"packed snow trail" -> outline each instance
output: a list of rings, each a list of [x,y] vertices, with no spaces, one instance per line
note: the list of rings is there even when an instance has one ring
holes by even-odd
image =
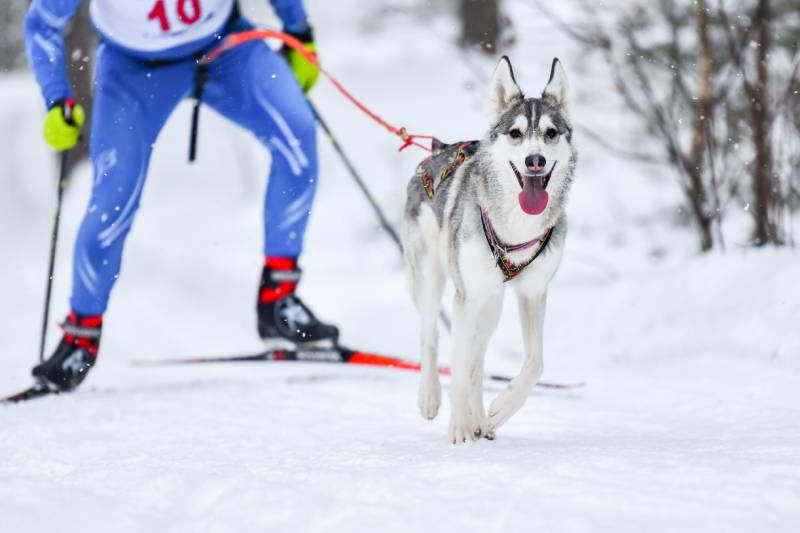
[[[447,408],[433,424],[420,419],[414,406],[415,376],[383,371],[302,365],[253,366],[242,372],[231,369],[139,371],[124,385],[97,387],[1,411],[5,436],[0,447],[0,500],[8,531],[38,531],[58,523],[81,523],[84,530],[149,531],[494,531],[519,530],[566,531],[790,531],[799,524],[798,404],[782,400],[796,393],[800,380],[760,361],[728,365],[722,357],[700,356],[687,375],[685,359],[649,364],[593,364],[592,386],[575,393],[538,393],[494,441],[455,447],[445,444]],[[770,382],[742,384],[742,370]],[[43,502],[59,511],[57,517],[34,511]]]

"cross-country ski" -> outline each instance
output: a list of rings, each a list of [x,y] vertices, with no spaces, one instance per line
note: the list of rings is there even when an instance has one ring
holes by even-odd
[[[58,392],[43,382],[35,382],[34,384],[27,388],[15,393],[0,398],[0,403],[7,404],[12,404],[34,399],[49,395]]]
[[[396,357],[354,350],[340,347],[325,349],[283,350],[269,350],[252,354],[175,358],[168,358],[149,360],[134,360],[132,364],[136,366],[164,366],[194,364],[246,362],[298,362],[331,363],[379,367],[393,369],[418,371],[422,368],[419,363]],[[586,384],[582,382],[572,383],[559,383],[543,381],[539,381],[536,385],[542,388],[567,390],[581,387]],[[513,378],[504,375],[488,374],[483,377],[491,381],[508,382]],[[448,376],[452,371],[448,368],[438,368],[438,374]]]

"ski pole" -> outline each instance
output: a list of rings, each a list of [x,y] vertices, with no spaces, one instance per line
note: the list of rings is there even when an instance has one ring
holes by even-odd
[[[319,124],[322,128],[335,151],[342,161],[351,176],[365,197],[372,208],[382,227],[389,236],[396,246],[401,255],[403,255],[403,248],[401,240],[395,229],[388,220],[378,203],[367,187],[364,181],[349,158],[345,153],[326,121],[322,117],[319,112],[309,98],[308,101],[309,105]],[[440,319],[448,332],[452,331],[450,318],[445,310],[441,310],[439,315]]]
[[[48,327],[50,304],[54,274],[54,267],[57,248],[61,211],[64,191],[67,183],[68,155],[71,150],[65,150],[61,152],[60,163],[60,167],[57,192],[57,203],[52,228],[50,243],[48,275],[46,289],[39,353],[39,358],[40,362],[44,362],[44,357]],[[66,123],[74,124],[72,118],[72,105],[66,104],[63,112]]]
[[[371,206],[382,227],[386,232],[395,244],[399,252],[403,254],[402,242],[394,228],[388,220],[383,211],[350,160],[344,152],[337,139],[332,132],[330,128],[311,101],[308,100],[310,107],[318,122],[324,131],[333,148],[344,164],[353,179]]]
[[[194,162],[196,158],[199,122],[199,116],[205,84],[207,83],[209,75],[207,65],[201,64],[197,66],[195,77],[195,84],[192,99],[194,100],[191,120],[189,150],[189,155],[188,159],[190,163]]]

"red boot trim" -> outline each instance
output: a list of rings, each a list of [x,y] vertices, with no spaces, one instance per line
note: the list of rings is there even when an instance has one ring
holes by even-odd
[[[285,281],[279,283],[278,286],[268,287],[261,288],[259,299],[261,303],[272,303],[286,296],[294,293],[297,285],[297,282],[291,282]]]
[[[287,277],[296,279],[284,279],[277,282],[277,284],[270,284],[261,288],[259,296],[259,301],[265,304],[274,302],[295,292],[299,277],[299,271],[297,265],[297,258],[289,257],[265,257],[265,268],[268,268],[275,272],[286,272],[294,274]]]
[[[102,326],[103,319],[103,315],[78,315],[75,311],[71,311],[68,316],[67,321],[69,324],[82,327],[88,327],[93,328]]]
[[[297,258],[287,257],[265,257],[265,266],[266,266],[274,270],[293,270],[297,268]]]
[[[102,315],[79,315],[75,311],[71,311],[62,327],[65,331],[64,336],[64,341],[70,344],[86,350],[91,355],[96,357],[99,349],[99,335],[103,320]],[[79,334],[82,329],[87,331],[87,335]]]
[[[102,315],[94,315],[92,316],[84,316],[80,317],[78,326],[79,325],[82,327],[101,327],[102,325],[103,319]]]

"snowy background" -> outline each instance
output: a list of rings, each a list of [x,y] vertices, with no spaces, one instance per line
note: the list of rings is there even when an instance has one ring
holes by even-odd
[[[446,444],[448,401],[434,423],[421,420],[416,409],[416,375],[402,371],[292,364],[258,364],[146,369],[131,366],[132,360],[259,351],[253,304],[261,265],[261,204],[269,158],[249,135],[205,109],[201,123],[199,163],[186,163],[190,107],[184,102],[163,130],[154,154],[140,212],[127,243],[122,274],[107,314],[100,362],[78,393],[0,409],[0,530],[365,532],[534,531],[800,531],[800,290],[796,249],[751,249],[730,240],[726,251],[697,255],[694,233],[673,223],[681,195],[667,169],[620,160],[577,133],[581,159],[569,206],[570,232],[562,266],[551,288],[545,327],[545,380],[589,383],[571,392],[537,391],[494,440],[454,447]],[[404,0],[388,11],[366,2],[308,0],[324,64],[357,95],[390,121],[449,141],[481,137],[487,126],[487,82],[495,61],[465,55],[455,47],[456,21],[444,11],[420,18],[420,3]],[[322,318],[339,323],[345,345],[417,359],[418,319],[404,288],[401,260],[325,138],[320,136],[321,182],[302,263],[307,272],[300,290]],[[37,353],[50,226],[55,200],[56,162],[40,140],[41,99],[30,73],[0,75],[0,330],[4,344],[0,368],[0,390],[10,392],[26,384]],[[600,65],[581,58],[578,50],[524,1],[509,1],[505,9],[516,25],[517,43],[508,51],[523,90],[535,95],[543,89],[553,56],[563,59],[574,95],[574,121],[627,148],[647,142],[631,124]],[[399,223],[407,180],[423,154],[410,150],[397,154],[397,142],[353,108],[324,80],[311,95],[393,221]],[[53,300],[54,319],[66,314],[73,239],[92,184],[87,164],[76,172],[66,196]],[[514,374],[522,359],[514,298],[509,298],[486,363],[490,372]],[[442,336],[443,363],[449,362],[449,338]],[[728,225],[747,224],[746,217],[728,216]],[[51,327],[49,346],[55,346],[59,332]],[[500,390],[487,385],[487,402]]]

